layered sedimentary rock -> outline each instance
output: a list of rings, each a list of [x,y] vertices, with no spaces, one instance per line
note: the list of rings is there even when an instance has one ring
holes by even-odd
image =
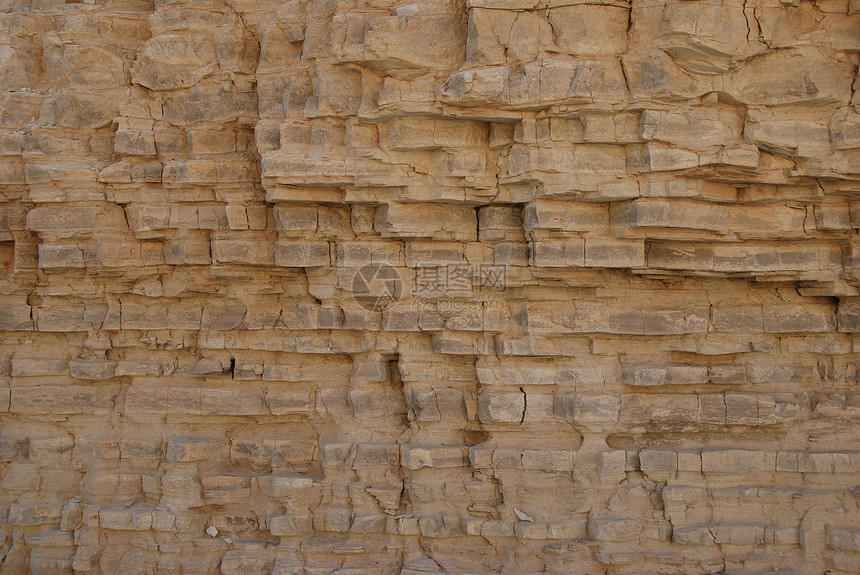
[[[3,0],[0,58],[0,573],[372,574],[701,573],[856,573],[860,568],[860,403],[858,365],[860,314],[860,1],[515,0],[332,1]]]

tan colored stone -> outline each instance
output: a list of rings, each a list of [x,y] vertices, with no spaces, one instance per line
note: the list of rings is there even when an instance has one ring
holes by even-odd
[[[450,0],[334,2],[14,1],[3,2],[0,76],[0,525],[3,570],[16,573],[490,573],[859,572],[858,514],[851,501],[860,467],[857,353],[860,349],[860,216],[856,0],[778,1]]]

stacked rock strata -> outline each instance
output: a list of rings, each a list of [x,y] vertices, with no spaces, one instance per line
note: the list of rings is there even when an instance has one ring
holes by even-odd
[[[860,3],[856,0],[587,0],[288,0],[1,0],[0,68],[0,573],[383,574],[857,573],[860,568],[858,352],[860,348]]]

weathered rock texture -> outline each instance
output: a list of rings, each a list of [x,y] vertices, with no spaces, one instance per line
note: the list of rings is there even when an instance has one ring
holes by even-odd
[[[589,573],[857,573],[860,568],[860,401],[858,372],[860,312],[860,1],[547,0],[305,1],[2,0],[0,144],[0,573],[248,574]]]

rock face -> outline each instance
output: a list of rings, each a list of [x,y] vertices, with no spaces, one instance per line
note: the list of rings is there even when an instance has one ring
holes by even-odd
[[[284,0],[2,0],[0,15],[0,573],[292,574],[790,573],[860,572],[860,236],[860,3],[856,0],[567,0]]]

